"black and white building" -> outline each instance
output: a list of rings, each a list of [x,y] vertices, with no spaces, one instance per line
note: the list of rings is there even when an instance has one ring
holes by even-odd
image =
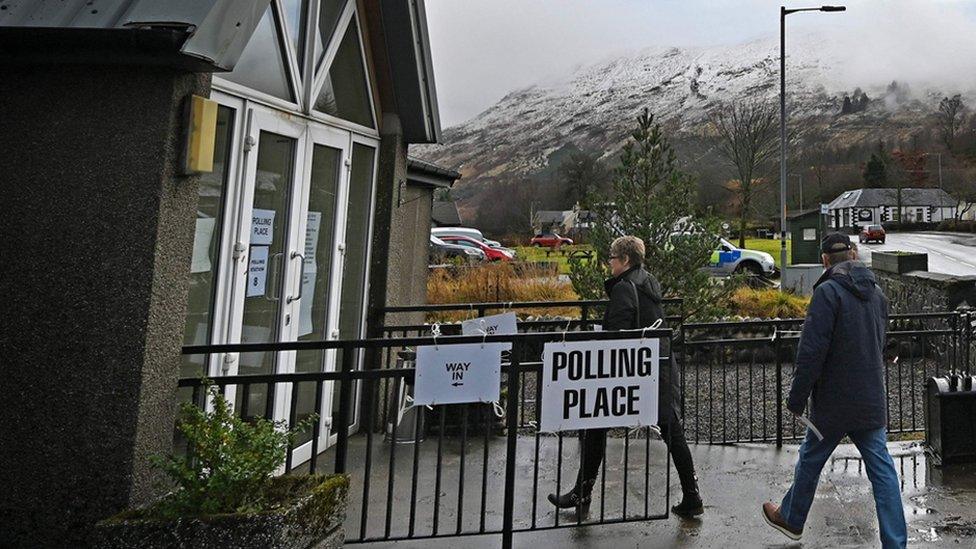
[[[932,188],[904,188],[900,190],[893,188],[868,188],[846,191],[829,203],[828,208],[830,228],[840,230],[858,230],[865,225],[893,223],[937,223],[947,219],[953,219],[957,210],[958,201],[942,189]]]

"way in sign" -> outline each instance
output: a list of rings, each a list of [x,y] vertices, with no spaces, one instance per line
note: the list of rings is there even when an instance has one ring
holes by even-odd
[[[471,362],[453,362],[445,364],[446,371],[450,374],[452,382],[451,386],[458,386],[463,385],[463,376],[469,369],[471,365]]]

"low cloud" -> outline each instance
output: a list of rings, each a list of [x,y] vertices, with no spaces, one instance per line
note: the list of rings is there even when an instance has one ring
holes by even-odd
[[[778,35],[778,4],[763,0],[462,0],[426,0],[443,125],[455,125],[478,114],[512,90],[565,77],[580,67],[647,47],[660,46],[683,47],[733,45]],[[838,49],[836,66],[826,67],[831,80],[848,87],[879,85],[892,80],[909,81],[917,91],[933,86],[947,91],[976,89],[976,2],[953,0],[854,0],[842,3],[849,7],[846,13],[812,13],[789,16],[790,33],[819,37],[834,50]]]

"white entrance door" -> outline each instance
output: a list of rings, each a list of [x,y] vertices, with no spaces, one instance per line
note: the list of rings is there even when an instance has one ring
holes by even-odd
[[[350,165],[350,137],[348,132],[324,126],[310,126],[305,152],[306,164],[300,215],[303,239],[302,295],[299,305],[296,338],[301,341],[318,341],[338,338],[338,324],[341,289],[341,278],[345,248],[343,240],[347,208]],[[287,388],[288,399],[293,398],[296,420],[301,421],[314,412],[321,418],[317,447],[321,451],[328,447],[328,434],[332,424],[332,399],[335,382],[323,383],[320,408],[315,409],[316,383],[306,382]],[[287,363],[287,371],[304,373],[334,371],[337,352],[333,350],[295,352],[294,361]],[[313,433],[308,431],[296,436],[293,465],[308,460],[311,456]]]
[[[304,155],[305,126],[290,120],[288,116],[265,108],[251,107],[243,140],[245,155],[239,200],[234,252],[235,260],[232,287],[229,341],[245,343],[264,343],[293,340],[297,332],[300,301],[303,297],[300,283],[304,251],[303,224],[298,222],[303,193],[301,183]],[[256,385],[246,389],[241,387],[228,391],[228,397],[243,416],[270,416],[276,420],[286,419],[288,406],[281,388]],[[290,370],[295,353],[254,352],[227,356],[224,370],[228,375],[268,374]]]

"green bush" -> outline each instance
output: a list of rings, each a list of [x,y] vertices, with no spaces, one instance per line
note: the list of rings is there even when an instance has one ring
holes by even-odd
[[[810,297],[799,296],[774,289],[753,289],[745,287],[741,287],[732,294],[730,301],[730,310],[736,315],[753,318],[804,318],[810,302]]]
[[[285,461],[288,446],[294,434],[309,429],[316,418],[312,416],[294,426],[293,430],[288,431],[284,422],[274,422],[261,418],[247,421],[234,414],[232,406],[212,384],[208,383],[205,387],[212,400],[212,410],[208,412],[190,403],[182,404],[178,428],[185,438],[190,450],[186,455],[157,456],[153,458],[154,464],[165,472],[177,488],[151,509],[150,514],[163,519],[214,514],[258,512],[269,508],[273,505],[268,496],[268,484],[275,472]]]
[[[958,232],[969,232],[971,233],[976,232],[976,221],[970,220],[958,220],[953,219],[942,221],[937,227],[937,231]]]

